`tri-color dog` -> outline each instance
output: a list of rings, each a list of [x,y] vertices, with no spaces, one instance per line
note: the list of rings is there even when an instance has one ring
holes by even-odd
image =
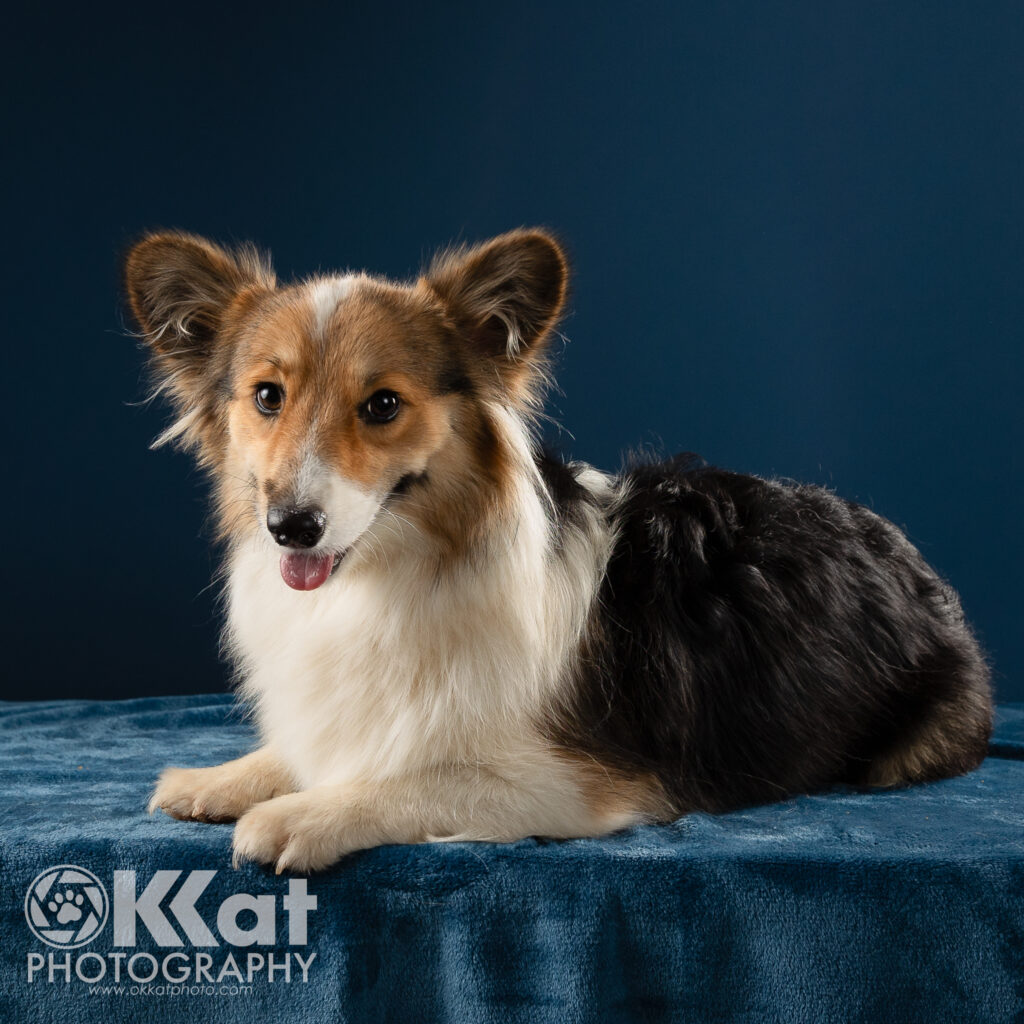
[[[954,594],[892,523],[827,491],[725,472],[682,458],[610,475],[542,453],[531,430],[545,384],[545,351],[566,299],[567,265],[560,246],[543,231],[520,229],[473,248],[443,252],[417,281],[405,285],[362,274],[329,275],[280,287],[268,262],[251,246],[231,251],[184,233],[152,233],[130,249],[125,268],[127,296],[176,419],[162,437],[192,448],[213,479],[216,517],[226,550],[229,649],[262,738],[259,750],[219,767],[165,770],[149,805],[178,818],[236,822],[234,855],[293,871],[320,870],[350,851],[383,843],[591,836],[692,811],[720,811],[841,783],[887,787],[954,775],[975,767],[984,755],[992,717],[988,670]]]

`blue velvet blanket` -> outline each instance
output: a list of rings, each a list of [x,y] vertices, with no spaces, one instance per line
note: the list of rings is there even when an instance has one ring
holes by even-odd
[[[990,758],[970,776],[902,791],[868,794],[838,791],[716,817],[701,814],[596,840],[386,847],[352,855],[330,871],[306,880],[230,864],[230,827],[183,823],[143,812],[154,777],[166,764],[204,765],[239,755],[252,744],[251,732],[226,695],[125,701],[0,704],[1,1022],[360,1022],[746,1021],[987,1022],[1024,1020],[1024,705],[1001,706]]]

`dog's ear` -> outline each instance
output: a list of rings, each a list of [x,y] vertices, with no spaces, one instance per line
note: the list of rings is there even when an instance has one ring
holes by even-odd
[[[156,354],[185,361],[208,354],[220,329],[225,311],[242,292],[274,288],[274,272],[254,247],[245,245],[232,253],[202,238],[179,232],[162,232],[147,235],[129,250],[124,262],[124,281],[129,304],[147,343]]]
[[[223,351],[222,336],[227,310],[246,299],[273,288],[276,280],[267,260],[251,245],[230,252],[200,237],[178,232],[160,232],[146,236],[129,249],[124,261],[124,286],[128,302],[153,358],[158,390],[168,393],[180,417],[160,440],[183,438],[187,443],[203,440],[199,425],[209,419],[213,391],[227,364],[227,354]]]
[[[520,229],[497,237],[478,246],[445,252],[436,257],[422,281],[440,298],[457,329],[477,353],[495,363],[504,385],[518,398],[529,398],[547,341],[564,308],[568,281],[568,265],[560,245],[547,233],[537,229]]]

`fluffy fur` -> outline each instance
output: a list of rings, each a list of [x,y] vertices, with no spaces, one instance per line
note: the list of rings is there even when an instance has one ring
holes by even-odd
[[[179,818],[236,822],[234,856],[301,872],[326,867],[351,850],[388,842],[586,836],[701,809],[719,811],[839,783],[892,786],[961,773],[983,758],[992,720],[988,672],[953,592],[891,523],[820,488],[795,486],[715,470],[686,457],[609,476],[540,452],[530,432],[545,378],[545,350],[566,298],[567,268],[561,248],[546,232],[523,230],[443,255],[412,285],[349,274],[278,286],[268,261],[250,247],[233,252],[181,232],[149,235],[130,250],[125,267],[126,294],[153,358],[157,388],[169,396],[177,416],[162,438],[191,447],[211,474],[228,578],[227,643],[264,742],[256,752],[223,766],[165,771],[149,805]]]

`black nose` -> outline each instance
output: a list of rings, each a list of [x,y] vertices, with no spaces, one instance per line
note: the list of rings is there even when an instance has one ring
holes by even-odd
[[[267,513],[267,528],[279,545],[294,548],[309,548],[315,546],[324,534],[326,518],[323,512],[317,508],[302,509],[272,508]]]

